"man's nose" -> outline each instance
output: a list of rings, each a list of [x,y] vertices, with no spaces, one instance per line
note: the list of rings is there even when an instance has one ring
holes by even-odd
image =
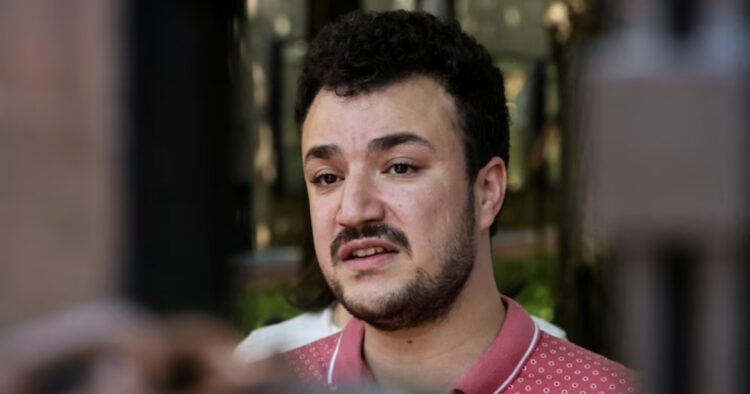
[[[379,197],[376,184],[367,173],[350,173],[345,180],[339,208],[336,219],[338,224],[347,227],[358,227],[366,223],[381,221],[384,217],[385,209]]]

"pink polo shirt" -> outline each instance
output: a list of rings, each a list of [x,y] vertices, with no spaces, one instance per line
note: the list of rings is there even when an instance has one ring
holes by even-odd
[[[463,375],[450,392],[471,394],[498,393],[557,393],[561,394],[604,393],[636,393],[636,374],[620,364],[568,342],[549,335],[541,331],[522,307],[511,299],[503,297],[507,310],[505,320],[498,336],[473,367]],[[362,356],[364,333],[364,322],[353,319],[342,331],[283,354],[284,358],[303,383],[327,386],[332,389],[373,384],[374,378]]]

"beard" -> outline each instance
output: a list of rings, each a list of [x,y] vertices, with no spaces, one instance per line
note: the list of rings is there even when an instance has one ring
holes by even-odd
[[[474,234],[475,216],[473,206],[473,194],[470,189],[469,197],[459,222],[459,226],[453,233],[448,241],[443,244],[435,258],[441,261],[438,271],[433,277],[420,267],[416,269],[413,279],[383,299],[371,300],[365,303],[347,299],[345,291],[339,282],[332,276],[328,279],[330,287],[338,300],[352,315],[377,329],[385,331],[393,331],[421,326],[426,324],[439,322],[451,309],[466,283],[473,269],[476,252],[476,240]],[[402,234],[399,230],[387,228],[387,232]],[[379,227],[386,227],[380,223]],[[383,235],[388,236],[384,231]]]

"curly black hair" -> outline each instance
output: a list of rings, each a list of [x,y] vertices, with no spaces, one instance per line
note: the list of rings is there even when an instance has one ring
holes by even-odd
[[[494,156],[499,156],[508,166],[509,134],[509,122],[501,71],[495,66],[489,53],[475,39],[464,33],[456,21],[443,21],[425,12],[392,11],[379,13],[358,11],[346,15],[324,28],[312,42],[303,63],[301,76],[299,77],[295,117],[300,130],[313,100],[322,88],[330,89],[342,96],[356,95],[383,87],[412,76],[421,75],[431,77],[451,95],[456,105],[460,126],[463,132],[463,146],[468,176],[471,181],[475,180],[479,170]]]

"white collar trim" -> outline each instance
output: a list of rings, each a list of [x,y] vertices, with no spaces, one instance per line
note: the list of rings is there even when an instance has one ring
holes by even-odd
[[[503,391],[515,378],[518,374],[525,363],[533,351],[536,347],[539,338],[540,332],[538,325],[534,321],[534,333],[531,341],[527,349],[522,358],[521,358],[513,371],[506,379],[494,392],[494,394],[497,394]]]
[[[327,376],[327,383],[331,388],[335,389],[333,382],[333,374],[335,365],[339,351],[340,346],[343,335],[343,333],[340,333],[337,342],[334,352],[331,358]]]

